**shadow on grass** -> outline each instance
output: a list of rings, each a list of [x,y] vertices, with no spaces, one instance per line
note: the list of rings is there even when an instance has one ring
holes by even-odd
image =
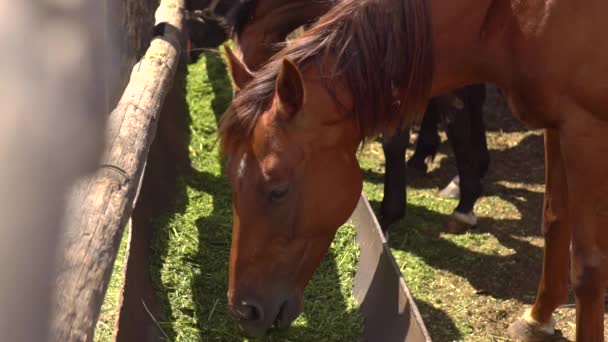
[[[469,235],[488,233],[496,237],[500,244],[514,252],[506,256],[477,253],[439,236],[445,231],[446,216],[423,207],[410,204],[406,205],[406,218],[391,226],[391,247],[415,254],[420,257],[433,268],[449,271],[468,280],[477,291],[500,299],[514,299],[526,303],[533,301],[540,274],[540,261],[542,257],[542,249],[527,242],[519,237],[540,236],[540,213],[542,206],[543,194],[522,188],[508,188],[499,182],[505,180],[536,184],[543,182],[543,162],[542,155],[537,158],[530,158],[530,151],[542,147],[542,136],[530,135],[513,148],[502,151],[491,151],[492,163],[489,175],[485,181],[486,195],[496,196],[514,205],[521,215],[521,219],[498,219],[491,217],[480,217],[477,228],[469,231]],[[423,178],[414,181],[409,187],[422,189],[435,187],[448,182],[452,173],[446,172],[446,166],[453,164],[453,156],[442,159],[441,166]],[[382,185],[382,175],[374,171],[364,170],[365,180]],[[378,212],[380,203],[372,200],[373,209]],[[526,273],[530,276],[522,277],[511,277],[510,275]],[[528,172],[525,177],[512,176]],[[522,160],[529,160],[529,163],[515,163]],[[504,161],[510,161],[509,166],[505,165]]]
[[[391,233],[390,238],[391,248],[411,253],[420,257],[433,268],[448,271],[466,279],[480,293],[501,299],[515,299],[522,302],[529,302],[533,300],[539,277],[538,272],[529,272],[525,278],[512,277],[508,275],[522,274],[522,270],[540,270],[538,262],[542,255],[542,249],[523,240],[515,238],[507,234],[496,234],[498,240],[505,246],[513,250],[513,253],[505,256],[486,254],[472,251],[440,236],[444,232],[443,228],[444,216],[421,206],[407,205],[407,218],[391,227]],[[520,220],[504,220],[503,224],[517,224]],[[372,206],[377,209],[380,202],[372,201]]]
[[[166,145],[171,147],[163,152],[166,157],[175,154],[180,154],[176,157],[179,161],[176,174],[161,174],[157,178],[172,177],[164,180],[171,183],[174,191],[169,198],[158,199],[158,201],[169,202],[162,210],[157,210],[149,215],[151,223],[154,227],[154,233],[152,238],[150,256],[150,274],[156,297],[161,307],[160,316],[156,318],[156,323],[160,329],[160,336],[163,341],[175,341],[177,334],[175,327],[172,323],[176,314],[171,304],[171,289],[166,288],[162,276],[162,271],[169,256],[170,232],[168,228],[173,217],[185,213],[188,203],[188,198],[183,177],[189,173],[191,161],[188,151],[188,147],[190,140],[190,127],[191,123],[186,96],[187,67],[181,65],[175,80],[174,87],[181,87],[180,97],[177,104],[165,103],[165,106],[172,105],[177,108],[172,108],[172,118],[162,117],[161,123],[169,121],[169,129],[159,130],[159,133],[168,132],[167,137],[157,136],[154,143],[163,138],[167,141]],[[159,169],[158,167],[151,167],[146,170],[146,178],[151,171]],[[159,162],[173,162],[170,160],[162,160]],[[144,191],[152,187],[143,187]],[[155,153],[153,148],[150,153]],[[180,63],[184,62],[183,58]]]
[[[173,262],[170,255],[171,233],[170,228],[172,220],[181,215],[185,215],[190,204],[188,192],[189,187],[208,193],[220,193],[224,190],[224,197],[228,186],[222,178],[206,172],[198,172],[190,166],[183,170],[177,181],[175,203],[173,210],[157,219],[151,262],[152,266],[152,280],[156,289],[156,293],[163,308],[163,315],[159,319],[164,340],[175,341],[182,333],[183,326],[178,326],[174,323],[178,315],[197,316],[196,322],[207,322],[201,316],[202,310],[198,306],[194,308],[177,308],[177,313],[172,302],[179,294],[169,287],[165,286],[162,276],[163,268],[168,267],[168,263]],[[221,115],[221,105],[230,101],[231,95],[228,88],[228,98],[225,91],[217,91],[213,92],[219,94],[213,98],[211,105],[217,121]],[[203,280],[190,274],[195,305],[199,302],[198,298],[206,298],[210,296],[200,296],[200,292],[205,290],[205,286],[199,286],[200,283],[207,284]],[[190,114],[192,110],[187,103],[188,111],[187,120],[182,128],[185,142],[189,145],[192,140],[191,133],[192,118]],[[184,255],[182,260],[176,260],[186,265],[199,264],[202,256],[206,256],[204,252],[199,255]],[[208,52],[204,55],[210,59],[222,62],[219,53]],[[209,242],[207,236],[202,236],[201,245],[218,246],[218,242]],[[223,244],[224,248],[219,248],[219,254],[225,250],[229,250],[230,235],[223,238],[229,242]],[[214,208],[223,206],[215,201],[215,195],[211,204]],[[224,83],[229,82],[226,75],[215,71],[215,75],[224,75]],[[219,216],[215,214],[211,219],[216,221]],[[186,84],[187,80],[184,80],[183,88],[187,88]],[[212,232],[228,231],[216,229]],[[209,252],[209,247],[203,250]]]
[[[544,184],[544,164],[543,139],[542,135],[534,134],[530,134],[525,136],[518,144],[510,148],[502,150],[490,150],[490,156],[491,162],[488,174],[483,180],[484,184],[495,181],[504,181],[524,183],[533,185],[538,184]],[[447,155],[447,157],[440,160],[439,166],[424,176],[411,181],[408,185],[414,188],[426,188],[434,186],[444,186],[450,181],[452,176],[456,174],[456,163],[450,147],[444,142],[441,146],[439,152]],[[521,131],[521,135],[527,131]]]
[[[544,184],[544,164],[543,141],[543,135],[531,134],[524,137],[516,146],[503,150],[490,150],[491,164],[487,175],[482,181],[485,188],[484,195],[501,195],[500,187],[495,187],[495,182],[515,182],[533,185]],[[438,167],[421,177],[416,178],[408,182],[408,187],[415,189],[425,189],[445,186],[457,172],[455,159],[452,152],[447,143],[443,142],[440,146],[439,152],[447,156],[440,160]],[[383,184],[384,173],[363,169],[365,180],[379,185]]]
[[[464,247],[468,242],[457,239],[446,239],[441,237],[447,217],[426,207],[408,204],[406,208],[406,218],[390,227],[390,241],[392,249],[410,253],[420,258],[432,268],[449,272],[467,280],[479,296],[488,296],[502,300],[512,299],[528,304],[533,302],[540,275],[542,255],[542,249],[528,242],[525,238],[531,236],[540,236],[541,212],[543,197],[541,190],[544,179],[543,137],[537,134],[527,134],[518,143],[503,150],[490,150],[491,162],[489,173],[483,181],[485,196],[494,196],[513,205],[521,215],[521,219],[500,219],[492,211],[499,208],[492,208],[488,217],[481,217],[476,228],[463,238],[475,241],[478,234],[492,234],[502,246],[510,249],[511,253],[476,252]],[[408,189],[431,189],[444,187],[456,173],[455,163],[449,143],[443,142],[439,150],[448,156],[440,160],[439,166],[422,178],[412,180],[408,185]],[[486,113],[492,131],[502,130],[499,125],[504,125],[507,132],[524,134],[528,130],[511,117],[499,118],[497,113]],[[382,186],[383,174],[374,169],[363,169],[365,181]],[[431,335],[442,340],[449,340],[440,336],[444,329],[434,323],[427,326]],[[434,309],[432,304],[420,304],[420,310],[426,321]],[[380,202],[371,200],[375,212],[379,212]],[[505,318],[496,316],[498,322],[503,322]],[[403,272],[407,279],[408,270],[406,266]],[[507,183],[519,183],[518,187]],[[505,139],[499,135],[497,139]]]
[[[426,325],[432,338],[436,341],[460,341],[463,337],[451,318],[443,311],[436,308],[432,305],[426,302],[414,297],[415,302]],[[429,329],[429,322],[432,322],[433,330]]]
[[[219,50],[216,52],[209,52],[205,53],[205,63],[208,75],[213,75],[213,77],[208,77],[213,91],[214,97],[211,104],[211,108],[216,119],[216,123],[219,123],[221,117],[229,105],[232,98],[232,89],[231,80],[226,70],[226,66],[221,56],[221,52]]]

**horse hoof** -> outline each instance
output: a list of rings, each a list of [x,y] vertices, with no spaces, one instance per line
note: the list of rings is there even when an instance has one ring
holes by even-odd
[[[467,214],[454,211],[450,217],[447,223],[446,227],[448,232],[452,234],[460,234],[464,233],[468,230],[473,227],[477,225],[477,219],[473,212],[465,213]]]
[[[511,324],[508,329],[507,332],[510,337],[518,341],[530,342],[545,341],[552,341],[556,339],[555,332],[555,321],[552,317],[548,323],[544,324],[537,321],[531,317],[528,310],[523,316]]]
[[[460,196],[459,180],[459,176],[457,174],[452,180],[445,188],[438,192],[438,197],[442,198],[453,199],[458,199]]]

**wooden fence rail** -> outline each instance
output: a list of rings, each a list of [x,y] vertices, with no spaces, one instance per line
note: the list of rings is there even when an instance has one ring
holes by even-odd
[[[95,327],[116,256],[122,232],[132,212],[151,143],[154,137],[159,113],[166,95],[171,87],[181,51],[180,41],[183,22],[184,0],[163,0],[156,14],[157,26],[163,33],[153,39],[145,55],[134,67],[128,85],[117,106],[110,115],[106,135],[106,149],[101,166],[94,175],[80,182],[73,191],[68,200],[67,231],[62,247],[63,255],[60,264],[52,326],[53,341],[92,341]]]

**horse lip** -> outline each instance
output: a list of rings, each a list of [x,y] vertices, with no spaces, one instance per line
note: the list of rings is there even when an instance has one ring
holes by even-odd
[[[287,301],[285,301],[281,306],[277,315],[274,322],[274,327],[275,327],[279,330],[285,330],[289,328],[292,322],[285,320],[285,310],[287,305]]]
[[[299,300],[294,296],[283,303],[280,308],[273,325],[276,329],[281,330],[285,330],[289,329],[291,325],[297,318],[300,314],[302,310],[299,304]]]

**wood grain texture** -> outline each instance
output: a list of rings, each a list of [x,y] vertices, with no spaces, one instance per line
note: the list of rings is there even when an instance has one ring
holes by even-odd
[[[102,0],[105,8],[106,36],[116,47],[116,52],[109,63],[114,67],[106,70],[106,99],[108,106],[107,114],[117,105],[128,82],[132,68],[146,52],[153,37],[153,27],[155,23],[154,13],[159,6],[160,0]]]
[[[157,23],[164,23],[164,34],[153,39],[145,55],[133,68],[130,80],[118,104],[109,117],[106,139],[106,151],[100,168],[94,175],[81,181],[75,188],[68,201],[67,229],[63,246],[64,256],[60,263],[60,272],[57,280],[56,309],[53,325],[53,341],[92,341],[94,330],[109,280],[123,230],[132,212],[151,143],[155,134],[159,113],[166,95],[171,88],[181,49],[180,36],[183,25],[184,0],[163,0],[156,14]]]

